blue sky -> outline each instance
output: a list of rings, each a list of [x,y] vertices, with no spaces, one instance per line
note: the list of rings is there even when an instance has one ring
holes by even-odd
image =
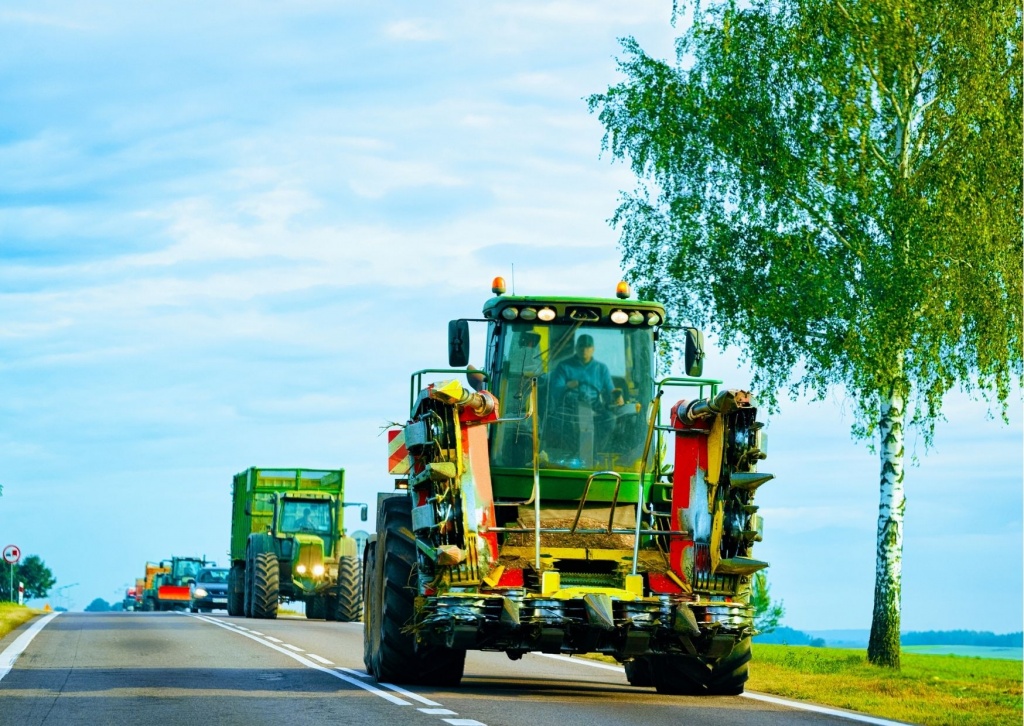
[[[478,315],[494,275],[515,272],[517,293],[609,295],[620,276],[616,232],[607,225],[620,191],[633,186],[629,171],[599,153],[602,130],[582,99],[616,81],[617,37],[633,34],[649,52],[672,54],[671,2],[445,2],[384,7],[352,3],[31,3],[0,9],[0,306],[0,538],[44,559],[65,588],[52,602],[81,609],[95,597],[115,600],[149,560],[199,553],[227,561],[230,477],[249,466],[345,467],[350,500],[371,502],[389,486],[382,426],[407,415],[408,376],[415,369],[445,365],[446,320]],[[987,418],[984,404],[951,395],[931,452],[910,441],[922,464],[908,469],[903,628],[1020,630],[1022,615],[1022,430],[1019,392],[1012,401],[1009,427]],[[864,444],[850,440],[849,402],[838,392],[826,402],[787,402],[769,418],[770,457],[763,467],[778,477],[758,493],[767,532],[758,554],[769,561],[773,594],[785,602],[787,625],[809,629],[869,627],[873,584],[878,463]],[[713,351],[704,371],[740,388],[751,379],[735,350]]]

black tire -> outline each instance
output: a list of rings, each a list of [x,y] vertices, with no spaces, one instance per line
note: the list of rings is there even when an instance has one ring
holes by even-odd
[[[239,616],[244,614],[244,579],[243,568],[237,565],[233,565],[228,574],[227,606],[226,608],[229,616]]]
[[[412,530],[411,513],[411,499],[403,496],[385,500],[383,542],[379,541],[381,561],[379,645],[375,661],[375,674],[378,680],[395,683],[418,684],[436,686],[455,686],[460,683],[464,670],[466,651],[436,647],[417,646],[414,634],[406,629],[413,622],[415,613],[414,601],[416,590],[416,550],[409,534]]]
[[[376,542],[367,543],[364,553],[363,576],[364,613],[363,617],[364,627],[364,664],[367,674],[376,675],[374,663],[379,643],[379,613],[376,562]]]
[[[308,619],[323,619],[325,616],[325,598],[322,596],[313,596],[305,601],[305,617]]]
[[[272,552],[259,552],[254,559],[253,585],[251,598],[252,602],[252,617],[259,619],[275,619],[277,616],[280,588],[279,563],[276,554]]]
[[[749,664],[752,658],[752,649],[750,636],[737,641],[730,653],[721,659],[713,666],[708,687],[709,695],[739,695],[743,693],[745,684],[749,677]]]
[[[247,552],[246,566],[243,572],[243,614],[245,618],[253,618],[252,609],[252,596],[254,563],[254,556],[251,552]]]
[[[625,663],[624,666],[625,674],[631,686],[638,687],[652,687],[655,685],[652,671],[651,660],[649,656],[642,656]]]
[[[153,598],[145,598],[142,605],[142,611],[147,612],[151,612],[155,611],[155,604]]]
[[[200,608],[196,607],[190,607],[189,609],[191,613],[196,613],[200,612]]]
[[[344,556],[340,559],[338,574],[337,595],[335,599],[334,619],[340,622],[358,622],[362,620],[363,605],[361,561],[355,556]]]
[[[739,639],[728,654],[712,664],[706,663],[696,656],[678,655],[665,655],[651,656],[652,672],[656,689],[659,693],[673,695],[708,695],[731,696],[742,694],[749,675],[749,664],[752,655],[750,637]]]

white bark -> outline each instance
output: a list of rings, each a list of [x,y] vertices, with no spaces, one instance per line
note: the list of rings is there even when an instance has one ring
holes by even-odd
[[[879,428],[881,473],[880,482],[880,499],[877,532],[876,573],[874,609],[868,655],[872,662],[895,667],[899,667],[899,648],[903,527],[905,506],[904,475],[904,435],[905,401],[903,396],[895,387],[886,400],[882,402]]]

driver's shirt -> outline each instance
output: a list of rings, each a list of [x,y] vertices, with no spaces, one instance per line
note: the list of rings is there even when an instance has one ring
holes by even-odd
[[[603,398],[607,402],[614,387],[608,367],[596,359],[591,359],[589,363],[584,363],[575,355],[558,363],[552,378],[552,389],[558,401],[564,393],[568,382],[574,380],[579,382],[577,390],[582,398],[592,404],[599,402],[599,392]]]

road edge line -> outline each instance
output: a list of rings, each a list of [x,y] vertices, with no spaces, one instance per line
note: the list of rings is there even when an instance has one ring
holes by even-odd
[[[37,634],[60,613],[55,611],[32,623],[30,627],[13,641],[0,655],[0,681],[13,669],[16,661],[25,650]]]
[[[741,697],[788,707],[797,710],[803,710],[847,719],[878,726],[908,726],[907,722],[895,721],[850,711],[842,710],[831,707],[791,700],[759,693],[744,692]],[[584,658],[575,658],[557,654],[535,653],[529,655],[537,655],[567,662],[585,665],[591,667],[622,672],[622,667],[599,662]]]

